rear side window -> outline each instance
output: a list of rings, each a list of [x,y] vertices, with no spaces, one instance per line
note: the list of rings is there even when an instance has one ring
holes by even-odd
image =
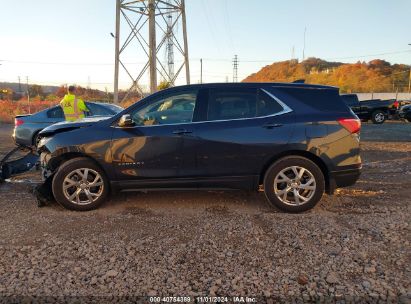
[[[274,99],[270,96],[263,90],[259,90],[257,104],[257,116],[261,117],[262,116],[267,116],[272,115],[276,113],[278,113],[284,110],[282,106]]]
[[[245,89],[212,89],[210,90],[207,114],[208,120],[225,120],[247,118],[251,118],[256,116],[257,100],[257,89]]]
[[[54,107],[47,112],[47,117],[50,118],[55,118],[60,119],[64,118],[64,114],[62,108],[59,106],[55,107]]]
[[[300,101],[316,109],[324,111],[333,111],[346,112],[348,109],[340,97],[337,89],[328,89],[306,88],[283,87],[278,89]]]

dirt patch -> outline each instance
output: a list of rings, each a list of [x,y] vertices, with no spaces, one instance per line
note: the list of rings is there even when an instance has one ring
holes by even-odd
[[[334,196],[325,195],[320,203],[311,211],[301,214],[290,214],[268,209],[263,193],[227,192],[183,192],[125,193],[115,196],[99,210],[84,213],[70,212],[55,204],[38,209],[28,183],[8,183],[0,185],[0,296],[24,295],[74,297],[99,295],[102,301],[114,296],[157,295],[243,295],[268,296],[289,302],[298,299],[315,301],[323,299],[348,299],[353,296],[371,301],[406,301],[410,294],[410,231],[411,145],[406,142],[385,142],[382,136],[379,142],[362,141],[364,169],[360,179],[356,185],[338,190]],[[7,151],[11,145],[9,138],[10,127],[0,126],[0,152]],[[15,179],[35,178],[38,174],[34,172]],[[388,128],[394,124],[386,124],[381,128]]]

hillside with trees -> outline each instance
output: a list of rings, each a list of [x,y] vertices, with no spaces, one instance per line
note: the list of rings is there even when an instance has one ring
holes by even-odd
[[[337,62],[330,62],[317,58],[310,58],[299,63],[298,60],[291,60],[274,63],[264,67],[259,71],[245,78],[242,82],[291,82],[300,79],[304,79],[306,83],[320,84],[336,86],[340,88],[341,93],[362,92],[400,92],[404,92],[408,90],[408,82],[410,66],[403,64],[391,64],[385,60],[376,59],[368,62],[358,62],[353,64]]]

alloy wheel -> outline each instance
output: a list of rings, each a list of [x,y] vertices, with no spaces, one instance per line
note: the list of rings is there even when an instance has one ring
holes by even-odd
[[[379,122],[383,122],[385,119],[385,115],[383,113],[379,113],[375,115],[375,121],[381,123]]]
[[[295,206],[299,206],[309,202],[314,195],[316,190],[316,181],[312,173],[307,169],[303,167],[297,166],[292,166],[284,169],[279,172],[276,176],[274,180],[274,192],[277,198],[282,202],[288,205]]]
[[[103,193],[104,188],[104,184],[102,176],[94,170],[89,168],[81,168],[75,170],[71,172],[64,178],[63,185],[63,192],[65,196],[71,203],[79,205],[87,205],[92,203],[98,199]]]

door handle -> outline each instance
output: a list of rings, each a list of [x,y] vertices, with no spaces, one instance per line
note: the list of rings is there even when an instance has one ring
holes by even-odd
[[[192,132],[193,131],[189,131],[185,129],[177,129],[179,130],[175,130],[171,133],[178,135],[191,134]]]
[[[267,123],[262,126],[262,127],[267,129],[271,129],[277,127],[281,127],[282,125],[283,124],[273,123]]]

